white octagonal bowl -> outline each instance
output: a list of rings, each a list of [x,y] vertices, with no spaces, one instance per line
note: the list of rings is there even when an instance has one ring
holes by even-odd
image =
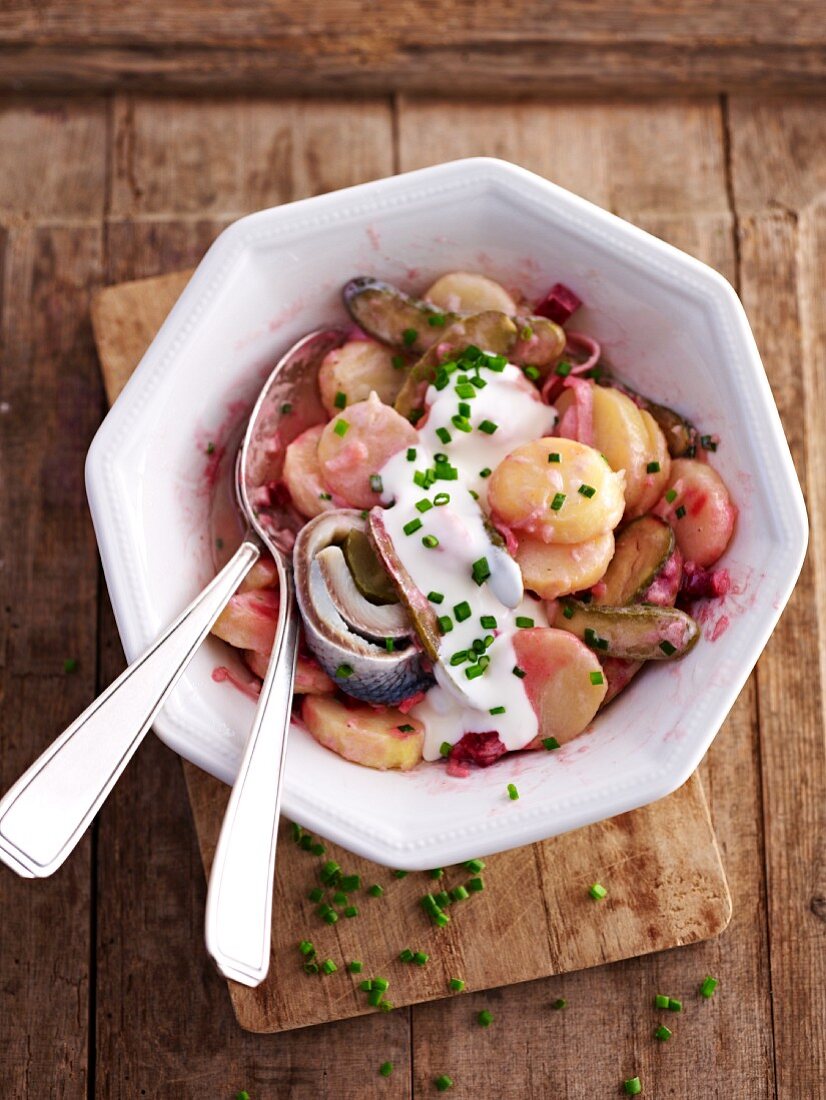
[[[717,272],[620,219],[518,167],[496,160],[470,158],[256,213],[233,224],[214,243],[92,443],[87,464],[87,489],[109,590],[127,658],[135,659],[213,574],[207,522],[214,458],[205,454],[207,440],[221,444],[238,428],[262,379],[280,353],[307,330],[343,319],[339,287],[353,275],[370,273],[417,290],[448,269],[476,269],[536,296],[557,280],[570,285],[585,302],[575,326],[597,337],[616,372],[646,395],[675,406],[723,442],[714,460],[741,509],[736,534],[724,561],[734,580],[732,593],[705,610],[701,643],[681,662],[650,668],[594,722],[592,730],[557,752],[516,754],[464,780],[449,778],[439,764],[425,764],[411,773],[377,772],[348,763],[320,746],[298,725],[291,731],[283,800],[285,814],[318,833],[378,862],[411,870],[438,866],[543,839],[658,800],[682,784],[701,760],[754,666],[790,594],[805,555],[807,524],[802,496],[770,390],[743,310],[731,286]],[[235,688],[212,680],[213,669],[234,659],[222,642],[208,640],[154,725],[159,736],[179,753],[227,782],[236,772],[255,704]],[[510,802],[505,787],[513,781],[519,786],[520,801]]]

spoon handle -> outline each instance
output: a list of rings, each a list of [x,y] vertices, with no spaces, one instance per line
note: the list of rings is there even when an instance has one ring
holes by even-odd
[[[155,717],[235,589],[260,555],[260,542],[248,536],[224,568],[149,649],[134,662],[53,742],[0,800],[0,859],[23,877],[47,877],[59,867],[75,847],[149,729]]]
[[[273,884],[281,787],[291,709],[299,626],[292,572],[276,552],[275,557],[279,575],[280,607],[276,634],[254,721],[228,804],[209,879],[205,926],[206,948],[223,976],[255,988],[267,975],[270,959]]]

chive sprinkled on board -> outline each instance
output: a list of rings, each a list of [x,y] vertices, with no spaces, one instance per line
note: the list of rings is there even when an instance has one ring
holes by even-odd
[[[63,663],[63,667],[64,673],[69,674],[74,673],[78,668],[78,660],[75,658],[66,658]]]
[[[660,1009],[668,1009],[670,997],[664,995],[655,995],[654,1000],[654,1007]]]
[[[557,1011],[562,1010],[567,1007],[567,1000],[564,998],[558,998],[551,1004],[551,1008]]]
[[[594,883],[589,887],[588,894],[595,900],[603,900],[607,895],[607,889],[599,883]]]
[[[707,976],[700,985],[699,990],[701,996],[705,999],[710,999],[714,994],[718,984],[718,980],[712,977]]]
[[[445,1092],[453,1087],[454,1083],[453,1079],[447,1075],[441,1075],[434,1079],[434,1084],[437,1090],[441,1092]]]
[[[377,883],[370,886],[367,891],[368,894],[373,897],[379,897],[383,896],[384,892],[384,888],[379,884]]]
[[[637,1076],[625,1080],[623,1084],[624,1090],[627,1095],[635,1096],[641,1094],[642,1090],[641,1082],[639,1077]]]
[[[493,1020],[493,1014],[488,1010],[481,1010],[477,1016],[477,1021],[479,1025],[486,1028],[489,1027]]]
[[[659,1025],[654,1031],[653,1036],[658,1040],[664,1042],[671,1038],[673,1033],[666,1025]]]
[[[349,963],[347,968],[349,972],[354,974],[361,973],[363,969],[363,963],[358,960],[354,960]]]
[[[379,1075],[386,1078],[392,1074],[393,1070],[393,1062],[387,1061],[380,1065],[379,1070]]]
[[[464,990],[465,986],[465,981],[458,978],[451,978],[448,983],[449,989],[454,992],[460,992]]]

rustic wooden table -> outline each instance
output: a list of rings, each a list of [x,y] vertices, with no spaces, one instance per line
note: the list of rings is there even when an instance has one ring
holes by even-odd
[[[229,1097],[244,1087],[255,1100],[428,1096],[438,1072],[454,1076],[456,1097],[610,1097],[630,1073],[640,1073],[646,1097],[826,1097],[826,784],[819,635],[826,596],[826,433],[826,304],[826,109],[811,98],[761,99],[741,95],[650,101],[434,102],[387,95],[364,99],[163,98],[109,91],[67,99],[39,98],[36,90],[65,83],[110,88],[113,50],[87,48],[115,19],[104,2],[96,29],[60,23],[62,5],[46,3],[16,14],[21,34],[10,33],[9,5],[0,18],[0,86],[35,89],[0,102],[0,243],[3,355],[0,370],[0,790],[118,671],[124,663],[98,566],[83,488],[83,458],[105,406],[89,324],[89,293],[102,284],[192,265],[224,224],[246,211],[456,156],[489,152],[522,163],[685,248],[721,269],[737,285],[752,321],[808,499],[814,543],[792,603],[702,769],[733,894],[734,920],[718,940],[603,968],[299,1032],[254,1037],[237,1029],[225,990],[202,950],[204,884],[178,760],[153,738],[143,747],[78,851],[53,879],[33,885],[0,868],[0,1060],[3,1097]],[[684,1017],[669,1044],[652,1041],[651,993],[660,989],[690,993],[707,972],[721,979],[715,999]],[[800,73],[785,59],[786,84],[807,84],[814,64],[803,21]],[[496,1014],[493,1029],[475,1027],[472,1011],[487,1006]],[[755,36],[766,31],[769,7],[757,6]],[[376,1073],[387,1058],[397,1067],[389,1082]],[[566,1012],[548,1011],[559,995],[570,1002]],[[77,672],[64,673],[65,658],[77,658]]]

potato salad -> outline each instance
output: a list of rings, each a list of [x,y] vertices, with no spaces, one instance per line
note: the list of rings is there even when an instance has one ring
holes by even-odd
[[[710,460],[720,440],[701,433],[680,413],[638,393],[613,375],[597,341],[569,324],[582,304],[578,294],[560,282],[535,301],[480,274],[453,271],[439,278],[417,298],[370,275],[353,278],[342,292],[353,325],[318,367],[318,387],[328,419],[300,433],[286,448],[278,491],[300,518],[292,558],[304,636],[296,673],[297,714],[316,741],[350,761],[373,768],[409,770],[423,761],[441,762],[457,777],[517,750],[554,751],[584,731],[645,665],[682,659],[701,634],[692,612],[695,601],[725,597],[731,580],[719,563],[735,531],[737,508]],[[216,624],[214,634],[239,650],[254,678],[264,676],[279,607],[275,565],[260,560]]]

